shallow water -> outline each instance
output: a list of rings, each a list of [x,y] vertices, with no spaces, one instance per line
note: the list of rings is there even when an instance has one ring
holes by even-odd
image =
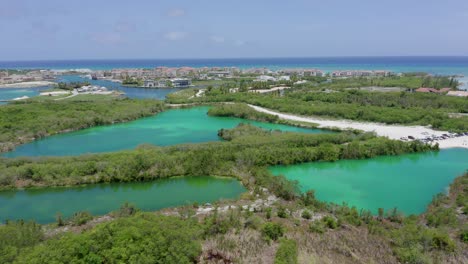
[[[135,205],[140,209],[147,211],[190,204],[195,202],[202,203],[213,202],[220,199],[235,199],[246,189],[235,179],[203,176],[198,177],[179,177],[157,180],[150,182],[123,183],[103,184],[67,188],[63,187],[53,188],[45,188],[17,191],[6,191],[0,192],[0,221],[21,219],[28,220],[34,220],[40,223],[49,223],[55,221],[55,215],[59,212],[66,218],[78,211],[88,211],[95,215],[102,215],[118,209],[125,201]]]
[[[42,87],[21,88],[0,88],[0,101],[5,100],[12,100],[12,99],[21,97],[26,96],[31,97],[39,95],[42,90],[50,89],[50,86],[40,86]],[[0,104],[5,104],[8,102],[0,102]]]
[[[19,146],[12,152],[5,153],[4,157],[33,156],[51,156],[76,155],[88,153],[108,152],[127,149],[132,149],[141,144],[148,143],[163,146],[185,143],[195,143],[221,140],[217,135],[217,131],[222,128],[234,128],[240,123],[249,123],[267,129],[279,129],[285,131],[290,131],[306,133],[328,133],[319,129],[308,129],[291,126],[251,121],[238,118],[218,117],[207,116],[208,107],[195,107],[186,109],[172,109],[153,116],[125,123],[106,126],[101,126],[49,137]]]
[[[446,192],[447,188],[454,179],[464,173],[468,168],[468,149],[446,149],[436,153],[411,154],[398,156],[386,156],[363,160],[343,160],[336,162],[320,162],[286,166],[277,166],[269,168],[274,175],[284,174],[288,179],[298,181],[302,191],[313,189],[319,200],[341,204],[345,202],[349,205],[359,208],[369,209],[375,214],[380,206],[386,210],[396,207],[406,214],[422,213],[437,193]]]

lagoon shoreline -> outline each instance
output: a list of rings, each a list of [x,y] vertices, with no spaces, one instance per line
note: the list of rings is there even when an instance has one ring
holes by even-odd
[[[54,82],[46,81],[34,81],[30,82],[25,82],[6,84],[0,84],[0,89],[15,88],[28,88],[37,87],[54,85],[55,84]]]
[[[370,132],[374,132],[379,136],[383,136],[392,139],[400,140],[403,137],[413,136],[416,139],[422,139],[429,135],[441,136],[450,132],[447,131],[442,131],[434,130],[428,127],[420,126],[386,125],[388,124],[343,120],[330,120],[314,117],[306,116],[308,117],[282,113],[258,106],[248,104],[250,107],[259,112],[277,116],[281,119],[318,124],[318,128],[336,128],[344,130],[349,129],[355,129]],[[468,136],[463,136],[459,137],[433,141],[433,143],[438,143],[440,149],[451,148],[468,148]]]

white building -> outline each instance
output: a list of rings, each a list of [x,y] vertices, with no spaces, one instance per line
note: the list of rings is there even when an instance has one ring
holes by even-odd
[[[267,82],[268,81],[276,81],[278,80],[274,77],[266,75],[260,75],[262,76],[258,76],[256,80],[259,81]]]
[[[167,84],[168,80],[166,79],[162,79],[158,80],[145,80],[144,83],[144,87],[153,88],[164,88],[169,86]]]
[[[231,72],[227,71],[211,71],[207,73],[209,74],[207,75],[217,77],[219,78],[223,78],[231,76]]]
[[[173,87],[179,88],[183,88],[191,86],[191,80],[186,78],[175,78],[170,80],[172,84]]]

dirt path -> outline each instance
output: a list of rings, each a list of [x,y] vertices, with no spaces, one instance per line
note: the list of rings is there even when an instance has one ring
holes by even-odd
[[[354,121],[348,120],[330,120],[313,117],[306,117],[282,113],[253,105],[248,105],[259,112],[275,115],[282,119],[303,122],[313,123],[318,124],[320,128],[356,129],[368,132],[374,132],[380,136],[385,136],[392,139],[399,139],[403,137],[413,136],[416,139],[422,139],[434,135],[439,136],[450,133],[446,131],[440,131],[434,130],[428,127],[420,126],[387,125],[387,124]],[[468,148],[468,136],[464,136],[460,137],[450,138],[442,140],[433,141],[439,143],[439,148],[451,148],[455,147]]]

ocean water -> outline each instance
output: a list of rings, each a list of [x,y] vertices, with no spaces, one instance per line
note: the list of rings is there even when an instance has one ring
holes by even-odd
[[[379,208],[384,208],[386,211],[395,207],[406,214],[418,214],[424,212],[434,195],[446,192],[449,185],[454,179],[468,170],[468,149],[452,148],[454,149],[444,149],[439,152],[434,152],[411,154],[396,156],[383,156],[370,159],[356,160],[342,160],[335,162],[317,162],[292,165],[271,167],[270,171],[275,175],[283,175],[290,180],[297,180],[302,191],[315,190],[316,196],[319,200],[341,204],[345,201],[348,205],[371,210],[375,215]]]
[[[240,58],[236,59],[232,58],[222,59],[136,59],[102,60],[71,60],[49,61],[0,61],[0,68],[28,69],[35,68],[60,69],[81,69],[83,68],[96,70],[100,69],[123,68],[153,68],[158,66],[179,67],[183,66],[196,67],[213,67],[218,66],[246,68],[260,67],[264,67],[272,69],[287,68],[318,68],[326,71],[330,71],[342,69],[364,69],[371,70],[376,69],[389,70],[397,72],[411,72],[422,71],[437,74],[453,74],[468,75],[468,57],[462,57],[326,57],[304,58]]]

